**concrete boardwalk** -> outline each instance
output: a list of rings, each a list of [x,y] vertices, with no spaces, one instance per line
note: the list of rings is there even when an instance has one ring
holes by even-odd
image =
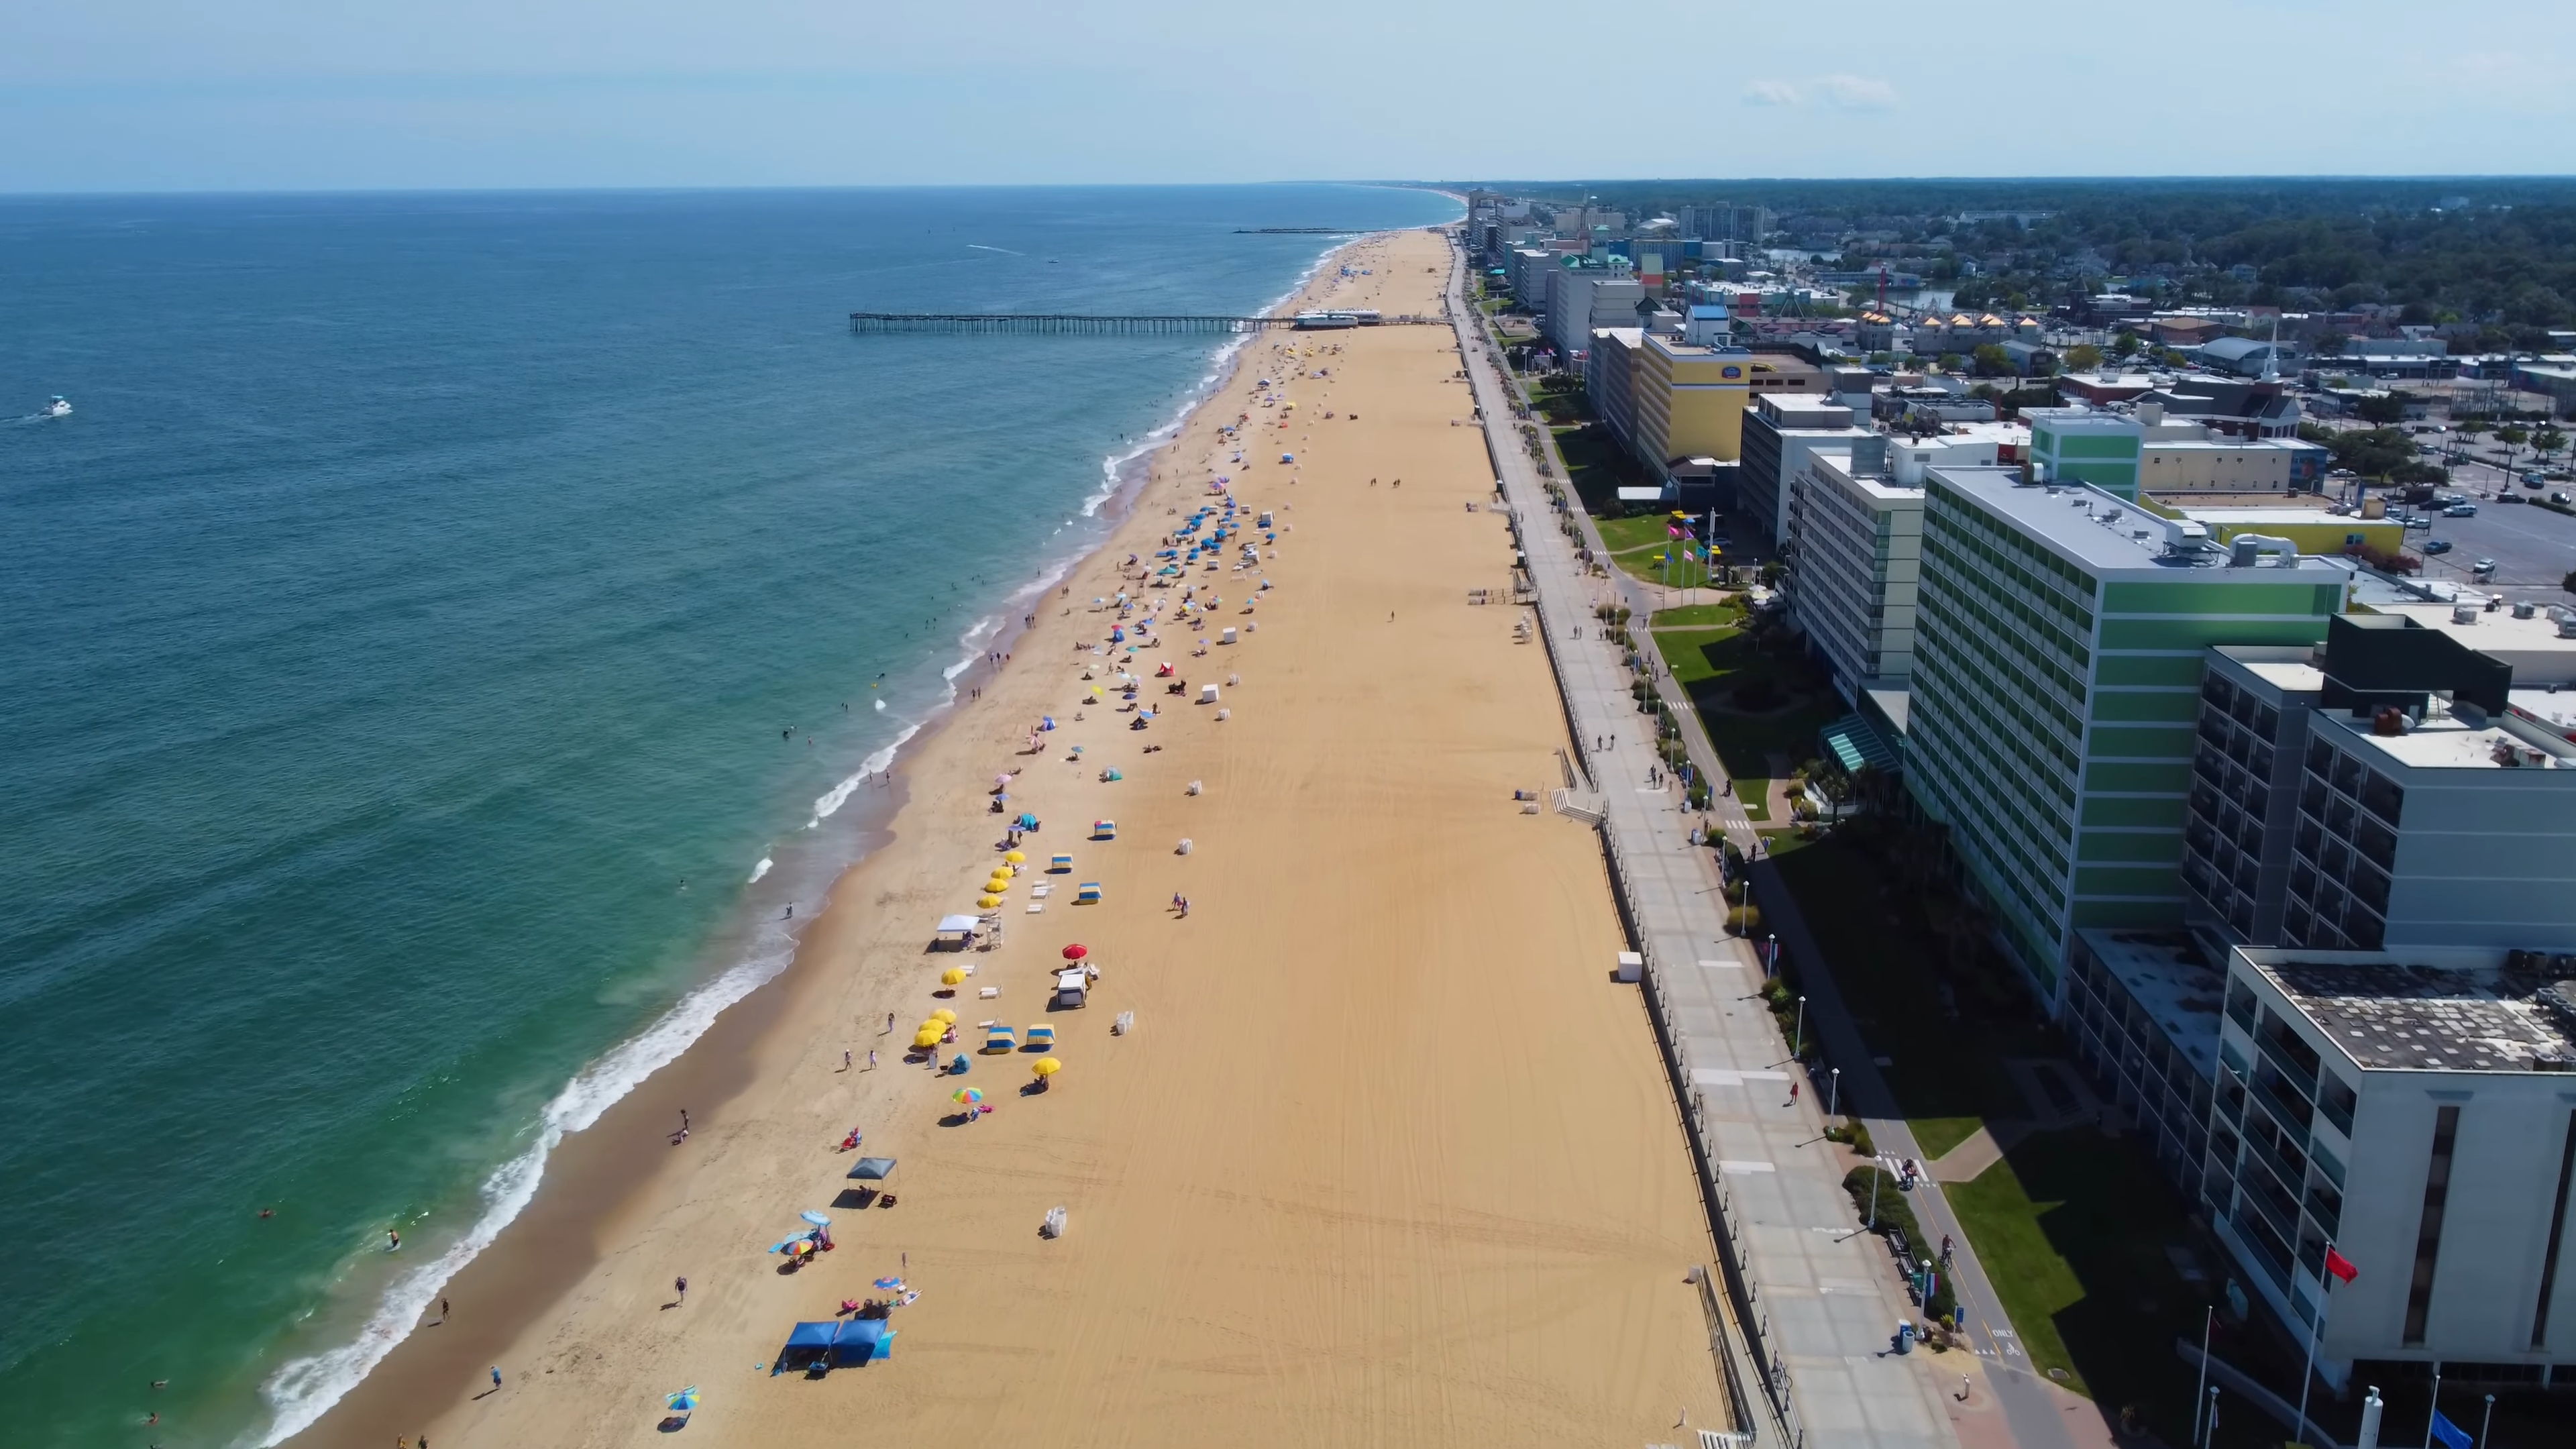
[[[1758,991],[1762,970],[1749,949],[1723,932],[1725,906],[1710,851],[1687,843],[1695,817],[1682,812],[1678,791],[1649,787],[1653,721],[1632,702],[1629,674],[1598,632],[1590,610],[1620,581],[1591,579],[1559,525],[1507,402],[1508,386],[1463,294],[1463,273],[1453,273],[1453,313],[1505,497],[1515,514],[1582,767],[1604,805],[1603,834],[1631,935],[1648,959],[1648,985],[1717,1207],[1729,1289],[1770,1423],[1762,1440],[1823,1449],[1946,1449],[1961,1443],[1938,1374],[1958,1373],[1960,1356],[1894,1355],[1890,1338],[1907,1305],[1882,1239],[1860,1234],[1840,1182],[1850,1163],[1848,1151],[1821,1138],[1822,1103],[1789,1095],[1794,1067]]]

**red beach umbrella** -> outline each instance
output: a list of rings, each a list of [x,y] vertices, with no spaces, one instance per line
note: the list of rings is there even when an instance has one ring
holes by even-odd
[[[1080,961],[1086,958],[1088,954],[1088,948],[1080,944],[1071,944],[1064,947],[1061,954],[1064,959],[1070,961]]]

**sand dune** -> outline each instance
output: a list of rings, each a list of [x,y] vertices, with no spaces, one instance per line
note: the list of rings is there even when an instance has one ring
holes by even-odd
[[[1594,837],[1555,814],[1523,815],[1511,792],[1556,785],[1563,724],[1541,646],[1513,641],[1514,608],[1469,606],[1468,590],[1504,586],[1511,545],[1488,499],[1491,476],[1446,328],[1390,328],[1256,340],[1238,377],[1165,454],[1113,549],[1080,569],[997,680],[909,762],[895,841],[850,873],[746,1041],[713,1033],[699,1050],[735,1054],[731,1097],[698,1101],[690,1144],[668,1150],[650,1096],[587,1133],[658,1158],[646,1179],[579,1214],[585,1269],[569,1290],[532,1288],[495,1353],[508,1384],[488,1397],[475,1348],[409,1343],[304,1442],[377,1444],[427,1425],[439,1447],[659,1443],[660,1394],[693,1383],[705,1397],[687,1439],[745,1446],[826,1442],[859,1432],[914,1442],[1084,1445],[1677,1442],[1676,1418],[1722,1427],[1723,1403],[1688,1267],[1711,1256],[1684,1144],[1637,992],[1605,979],[1620,939]],[[1286,525],[1257,614],[1236,612],[1260,575],[1192,573],[1225,597],[1210,624],[1260,627],[1198,659],[1166,613],[1159,650],[1193,686],[1241,674],[1217,708],[1177,701],[1144,733],[1085,698],[1075,641],[1107,637],[1088,599],[1118,591],[1113,560],[1142,551],[1203,499],[1218,422],[1254,415],[1236,492]],[[944,1125],[955,1080],[898,1060],[946,964],[976,961],[960,1016],[1056,1025],[1064,1071],[1045,1095],[1021,1096],[1030,1057],[978,1057],[968,1076],[999,1108],[975,1126]],[[1010,890],[1003,947],[963,958],[924,950],[937,916],[970,907],[1000,834],[983,792],[1014,767],[1014,802],[1044,819],[1030,854],[1070,851],[1107,902],[1024,912],[1033,873]],[[763,1373],[789,1327],[900,1272],[924,1295],[896,1313],[893,1359],[817,1380]],[[834,1143],[853,1126],[900,1164],[896,1207],[836,1211],[837,1251],[792,1276],[763,1250],[845,1187]],[[1419,232],[1354,247],[1372,277],[1320,281],[1301,302],[1436,313],[1449,249]],[[1104,974],[1087,1010],[1047,1013],[1046,973],[1070,941],[1089,945]],[[1247,402],[1254,379],[1330,367],[1286,386],[1295,421]],[[1041,712],[1063,721],[1041,756],[1017,753]],[[1041,1240],[1041,1215],[1061,1204],[1068,1235]],[[1114,843],[1081,838],[1096,816],[1118,820]],[[679,1273],[692,1280],[686,1307],[663,1309]],[[508,1299],[495,1267],[475,1291]]]

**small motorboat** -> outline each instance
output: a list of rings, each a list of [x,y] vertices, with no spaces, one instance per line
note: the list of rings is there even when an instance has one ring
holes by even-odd
[[[55,394],[43,410],[41,415],[47,417],[62,417],[72,414],[73,408],[64,397]]]

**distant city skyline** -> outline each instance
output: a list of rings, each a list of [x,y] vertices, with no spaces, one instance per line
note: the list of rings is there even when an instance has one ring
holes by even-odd
[[[1497,176],[2523,175],[2568,173],[2576,8],[2543,0],[2497,0],[2460,19],[2417,3],[2193,0],[2123,17],[1973,0],[1939,9],[1860,0],[1830,10],[1675,10],[1670,27],[1596,21],[1530,0],[1386,6],[1336,0],[1271,12],[1138,0],[1109,12],[1015,0],[965,7],[829,7],[810,0],[748,0],[732,6],[461,0],[428,12],[261,0],[221,7],[138,0],[117,7],[18,7],[0,66],[0,192],[1198,182]]]

